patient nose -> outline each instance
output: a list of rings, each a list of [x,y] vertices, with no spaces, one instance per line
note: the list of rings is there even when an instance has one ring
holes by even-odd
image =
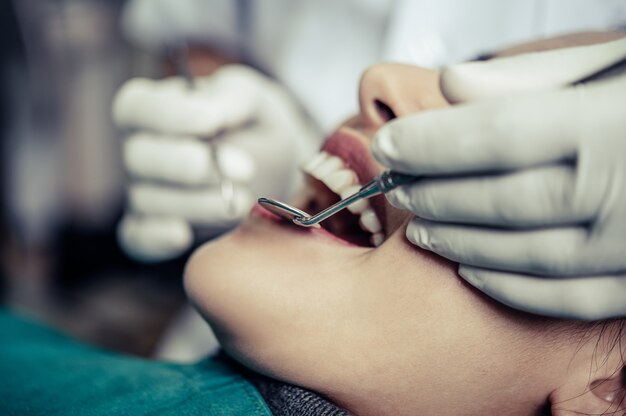
[[[438,84],[438,72],[408,65],[398,64],[379,64],[369,68],[363,73],[360,84],[359,93],[360,116],[362,120],[368,127],[377,129],[392,119],[413,113],[428,108],[439,107],[445,105],[445,101],[440,94]]]
[[[370,67],[363,73],[360,84],[359,91],[359,100],[361,115],[370,127],[378,128],[387,122],[406,113],[407,109],[406,100],[403,96],[401,85],[402,81],[402,77],[398,77],[398,72],[393,64],[381,64]]]

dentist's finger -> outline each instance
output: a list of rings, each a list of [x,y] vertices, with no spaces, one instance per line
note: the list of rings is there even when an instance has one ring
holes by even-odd
[[[520,230],[478,227],[441,223],[414,218],[408,226],[406,232],[407,237],[413,244],[460,263],[493,269],[545,275],[574,275],[582,273],[595,273],[594,265],[587,261],[593,250],[593,241],[584,227],[573,227]],[[602,266],[607,269],[618,269],[626,266],[623,256],[616,257],[610,254]]]
[[[224,227],[224,224],[234,224],[242,219],[247,214],[254,203],[254,199],[248,190],[243,187],[235,186],[232,201],[225,200],[220,187],[218,186],[202,189],[183,189],[165,186],[149,184],[135,184],[130,187],[128,194],[128,202],[130,210],[134,213],[151,216],[165,216],[182,218],[194,225],[213,227]]]
[[[445,68],[442,72],[440,81],[442,92],[448,101],[455,103],[472,101],[523,92],[560,88],[569,85],[622,60],[626,53],[626,38],[595,45],[582,46],[530,53],[482,62],[469,62]]]
[[[256,173],[256,164],[250,153],[238,146],[228,143],[218,143],[219,148],[211,146],[206,142],[189,136],[157,135],[153,133],[142,132],[133,135],[125,141],[123,151],[124,163],[129,173],[133,176],[147,179],[192,186],[216,182],[216,174],[212,152],[217,149],[220,174],[227,178],[242,183],[250,181]]]
[[[500,175],[488,175],[456,178],[428,179],[395,190],[387,195],[394,206],[411,211],[420,218],[441,222],[490,225],[494,226],[521,227],[554,226],[570,224],[579,224],[591,220],[597,213],[601,204],[601,199],[591,198],[599,195],[580,195],[576,188],[577,176],[574,168],[566,164],[528,169]]]
[[[193,232],[188,222],[180,218],[165,216],[148,216],[125,214],[117,228],[117,239],[124,252],[136,260],[144,262],[151,262],[168,260],[177,257],[188,249],[193,244]]]
[[[545,316],[570,319],[595,320],[626,316],[626,275],[619,275],[587,276],[555,279],[486,269],[463,265],[459,265],[459,274],[469,283],[485,294],[504,304],[516,309]]]
[[[581,140],[585,133],[601,124],[607,132],[621,131],[623,120],[622,114],[623,98],[626,93],[625,75],[621,74],[605,80],[554,91],[524,94],[498,99],[486,100],[455,106],[440,110],[420,113],[396,119],[384,126],[378,133],[373,143],[372,152],[381,163],[398,171],[416,175],[458,175],[513,170],[564,161],[575,161],[591,143],[586,143]],[[606,139],[601,135],[598,140]]]
[[[170,133],[198,136],[212,136],[225,129],[236,127],[252,119],[258,104],[257,88],[243,88],[230,80],[225,83],[219,78],[198,79],[196,87],[190,88],[180,76],[165,80],[133,79],[124,84],[115,97],[113,108],[113,117],[118,126],[152,130]]]
[[[576,121],[583,115],[588,114],[590,104],[582,99],[575,89],[497,99],[450,107],[445,109],[414,114],[394,120],[383,127],[376,135],[372,150],[375,157],[383,164],[397,171],[418,175],[449,175],[513,170],[575,158],[579,130]]]

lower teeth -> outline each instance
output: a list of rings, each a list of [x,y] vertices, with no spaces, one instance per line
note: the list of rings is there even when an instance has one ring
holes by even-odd
[[[381,233],[376,233],[371,236],[371,240],[372,244],[376,247],[380,246],[384,241],[384,235]]]

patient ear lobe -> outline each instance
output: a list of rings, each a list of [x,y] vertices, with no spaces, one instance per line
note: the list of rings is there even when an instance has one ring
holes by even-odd
[[[590,370],[587,366],[586,377],[579,368],[578,373],[564,385],[552,392],[549,398],[552,416],[565,416],[587,414],[626,414],[626,368],[622,368],[607,374],[590,374]]]

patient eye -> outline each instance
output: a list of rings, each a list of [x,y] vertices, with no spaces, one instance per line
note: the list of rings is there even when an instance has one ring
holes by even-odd
[[[390,121],[396,118],[397,117],[393,110],[386,104],[380,100],[376,99],[374,102],[375,108],[378,114],[383,120],[385,123]]]

